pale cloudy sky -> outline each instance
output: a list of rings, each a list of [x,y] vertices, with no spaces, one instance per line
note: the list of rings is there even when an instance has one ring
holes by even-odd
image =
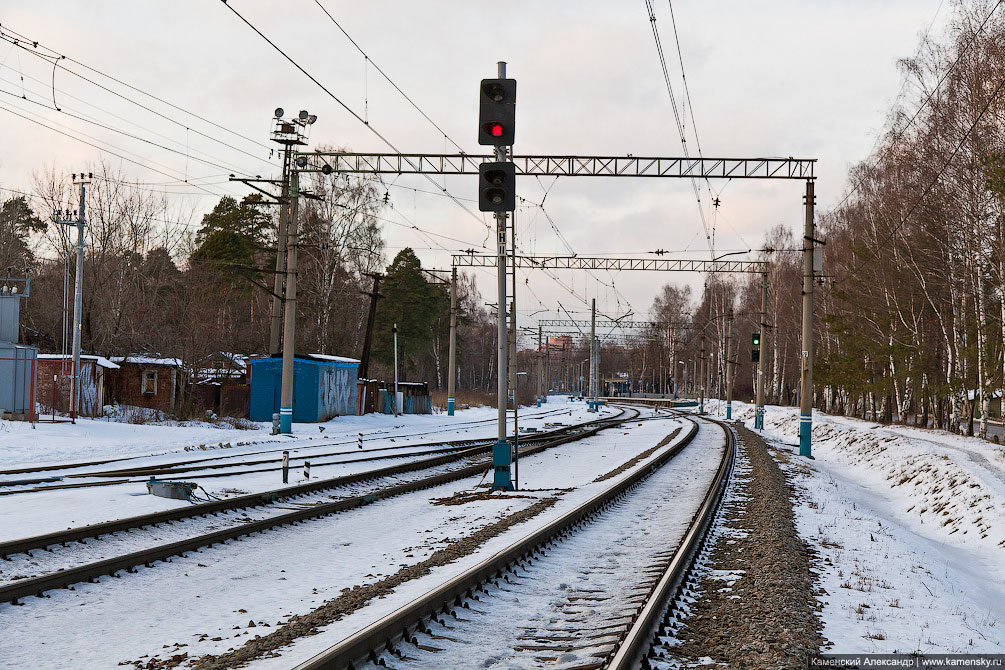
[[[509,75],[519,80],[516,154],[681,155],[681,151],[644,1],[529,0],[493,3],[452,0],[352,2],[320,0],[370,57],[467,153],[484,153],[476,143],[478,79],[494,76],[497,60],[508,61]],[[912,55],[921,34],[932,24],[938,33],[952,10],[952,0],[676,0],[673,7],[701,148],[705,156],[790,156],[819,159],[817,193],[822,209],[841,198],[847,167],[868,154],[902,83],[896,60]],[[375,153],[388,147],[299,72],[233,14],[221,0],[99,0],[95,2],[0,0],[0,24],[48,47],[266,145],[273,108],[307,109],[319,116],[310,141]],[[57,69],[54,94],[60,107],[178,149],[176,154],[87,124],[19,97],[52,105],[53,66],[0,41],[0,186],[27,190],[32,171],[48,166],[76,170],[103,157],[137,180],[159,184],[179,207],[205,213],[221,194],[245,193],[225,180],[230,171],[267,175],[278,169],[265,148],[157,104],[157,109],[191,129],[170,123]],[[521,181],[519,194],[538,203],[549,188],[545,209],[578,255],[641,255],[659,247],[687,257],[710,257],[691,183],[682,180],[526,179]],[[387,84],[312,1],[230,0],[231,5],[398,147],[405,152],[454,152],[454,147]],[[521,273],[520,311],[563,306],[582,313],[589,297],[608,313],[645,315],[658,286],[669,280],[700,286],[701,277],[688,275],[557,273],[565,287],[545,275]],[[801,224],[802,182],[735,181],[712,184],[722,201],[715,223],[717,253],[758,246],[767,228],[782,223],[796,230]],[[432,238],[451,251],[488,244],[485,227],[447,198],[420,192],[433,188],[422,176],[387,177],[392,207],[384,217],[464,241]],[[527,253],[566,253],[540,209],[526,206],[518,212],[518,243]],[[390,258],[403,246],[415,246],[427,267],[449,268],[449,253],[407,227],[386,224]],[[682,100],[682,84],[668,2],[653,0],[675,94]],[[170,176],[138,167],[15,116],[12,111],[116,147]],[[474,178],[450,177],[444,185],[459,198],[476,198]],[[483,269],[478,276],[486,301],[494,300],[493,276]],[[205,184],[206,194],[177,181],[186,177]],[[196,130],[233,145],[239,152],[198,135]],[[220,168],[195,161],[195,151]]]

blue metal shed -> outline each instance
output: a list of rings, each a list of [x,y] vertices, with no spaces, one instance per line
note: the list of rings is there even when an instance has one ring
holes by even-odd
[[[359,361],[354,359],[317,354],[294,357],[294,398],[293,421],[300,423],[324,422],[336,416],[356,415],[357,380]],[[249,360],[250,386],[250,418],[254,421],[271,421],[273,414],[279,412],[280,404],[282,365],[282,357],[272,357]]]

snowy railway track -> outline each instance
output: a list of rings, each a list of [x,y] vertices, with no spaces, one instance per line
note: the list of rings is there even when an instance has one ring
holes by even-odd
[[[297,524],[367,505],[374,502],[480,474],[488,468],[488,462],[482,459],[474,463],[335,501],[308,505],[261,519],[244,521],[231,527],[93,562],[57,569],[46,574],[19,580],[0,586],[0,602],[18,603],[20,599],[30,596],[43,596],[46,591],[59,588],[72,588],[73,584],[94,579],[105,575],[118,576],[119,571],[135,572],[135,568],[204,548],[277,527]],[[294,503],[297,497],[343,486],[370,483],[385,478],[459,462],[485,453],[491,449],[491,444],[436,457],[332,479],[316,481],[276,490],[76,528],[38,536],[0,543],[0,556],[9,561],[11,555],[43,549],[50,551],[53,545],[67,545],[90,538],[243,509]],[[617,415],[553,430],[524,440],[521,445],[521,455],[531,455],[547,449],[591,436],[602,430],[636,419],[639,411],[622,409]]]
[[[730,428],[720,422],[695,423],[688,435],[624,479],[555,520],[298,666],[295,670],[341,670],[368,666],[421,667],[473,667],[505,660],[527,667],[542,665],[625,670],[643,665],[674,595],[686,581],[724,492],[734,459],[734,437]],[[703,449],[711,433],[722,454],[713,458]],[[666,536],[681,538],[667,546]],[[515,657],[529,655],[526,665]],[[689,509],[682,519],[680,508]],[[673,460],[675,468],[664,467]]]
[[[148,459],[149,455],[99,460],[73,464],[47,464],[0,470],[0,496],[113,485],[142,483],[147,477],[183,475],[187,479],[216,478],[282,470],[277,461],[283,451],[298,449],[303,453],[290,455],[290,468],[302,467],[302,461],[310,460],[313,466],[338,465],[447,453],[486,443],[486,439],[472,438],[412,443],[359,450],[355,448],[359,443],[355,438],[321,442],[307,442],[302,439],[273,448],[236,453],[206,455],[169,462],[99,470],[92,469],[98,466]],[[376,439],[405,439],[470,428],[490,423],[496,419],[488,419],[454,424],[447,429],[441,428],[416,433],[392,434],[388,431],[376,431],[363,436],[366,441]],[[548,410],[534,414],[532,418],[544,418],[564,410]],[[327,447],[346,447],[339,451],[315,451]],[[343,460],[318,461],[332,456]],[[228,468],[243,468],[235,471],[218,472]],[[266,454],[272,455],[266,458],[250,458]],[[389,452],[374,457],[376,452]],[[270,467],[252,468],[266,464]],[[49,484],[27,488],[35,484]],[[3,479],[15,476],[19,479]]]

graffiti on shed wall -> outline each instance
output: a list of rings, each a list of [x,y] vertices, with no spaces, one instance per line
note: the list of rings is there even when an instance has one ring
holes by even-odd
[[[90,365],[82,364],[81,369],[80,382],[81,386],[80,403],[80,413],[84,416],[98,416],[101,412],[102,407],[98,400],[98,386],[93,364]]]
[[[323,368],[320,373],[320,378],[322,414],[321,421],[335,416],[350,415],[355,414],[355,402],[354,395],[356,384],[356,378],[351,369],[345,368]]]

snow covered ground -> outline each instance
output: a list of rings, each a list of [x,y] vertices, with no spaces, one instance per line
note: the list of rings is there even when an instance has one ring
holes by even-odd
[[[422,560],[439,548],[506,515],[568,488],[554,507],[488,541],[474,553],[400,586],[391,594],[330,625],[322,634],[301,639],[279,658],[261,659],[252,668],[288,668],[430,588],[562,513],[581,500],[613,484],[629,473],[599,483],[592,480],[655,445],[682,422],[669,419],[634,423],[521,460],[522,497],[497,496],[460,505],[432,505],[431,500],[473,490],[479,482],[473,478],[398,497],[296,527],[283,528],[191,554],[127,575],[50,593],[48,598],[27,598],[22,606],[0,605],[0,667],[115,668],[121,662],[187,653],[190,659],[238,647],[257,634],[265,634],[292,615],[305,613],[353,586],[368,583]]]
[[[799,532],[819,551],[825,636],[832,644],[831,653],[921,652],[926,653],[1005,653],[1005,449],[986,441],[943,432],[882,425],[843,417],[813,414],[813,461],[798,457],[798,408],[767,407],[764,436],[778,449],[777,457],[801,489],[796,511]],[[753,405],[734,403],[734,416],[753,427]]]
[[[281,452],[288,449],[291,457],[291,485],[304,481],[301,459],[312,459],[311,478],[328,478],[402,463],[401,459],[323,464],[341,457],[314,458],[316,454],[337,452],[346,454],[345,459],[387,454],[376,450],[408,444],[473,438],[486,439],[496,435],[496,409],[483,407],[458,411],[453,418],[444,414],[428,415],[340,417],[324,424],[294,424],[294,437],[270,436],[271,424],[260,424],[260,431],[223,430],[199,425],[173,426],[149,426],[82,420],[75,424],[40,424],[33,430],[24,422],[0,421],[0,468],[15,468],[44,463],[59,464],[125,457],[129,460],[78,468],[74,472],[96,472],[113,468],[157,465],[195,458],[228,458],[238,467],[242,461],[268,459],[274,462],[254,467],[266,471],[225,477],[226,470],[180,473],[159,478],[194,481],[214,495],[223,496],[281,488]],[[190,503],[148,495],[141,477],[133,477],[134,483],[0,496],[0,541],[188,505]],[[558,396],[542,407],[521,409],[519,426],[546,429],[546,424],[584,423],[599,416],[587,412],[586,404]],[[0,483],[35,476],[59,476],[66,471],[54,470],[34,475],[0,474]],[[363,433],[364,445],[362,452],[355,446],[359,433]],[[604,407],[600,416],[616,414],[617,409]],[[231,442],[219,442],[229,435]]]
[[[75,423],[38,423],[33,426],[23,421],[0,420],[0,469],[50,464],[63,464],[199,450],[229,448],[254,444],[290,444],[290,436],[271,436],[271,422],[248,422],[254,429],[238,430],[225,423],[185,422],[163,425],[137,424],[82,418]],[[343,437],[354,439],[363,432],[365,439],[439,429],[449,432],[459,423],[483,421],[494,431],[495,407],[477,407],[457,411],[453,418],[443,414],[389,416],[380,414],[338,417],[322,424],[293,424],[293,437],[302,439]],[[554,411],[560,404],[566,409],[577,408],[586,416],[585,403],[569,403],[565,397],[556,397],[540,408],[520,408],[521,419]]]

